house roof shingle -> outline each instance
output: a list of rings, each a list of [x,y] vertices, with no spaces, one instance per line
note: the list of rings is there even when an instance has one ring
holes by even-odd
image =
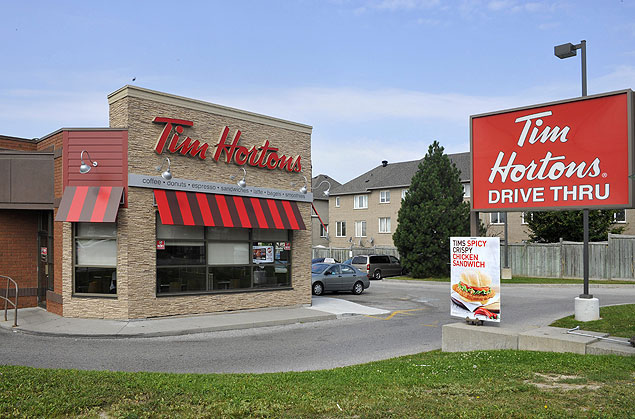
[[[331,195],[342,195],[358,193],[364,193],[374,189],[381,189],[403,187],[409,187],[412,178],[418,169],[418,165],[423,159],[404,162],[390,163],[385,166],[380,165],[340,186],[332,188]],[[461,182],[469,182],[471,170],[471,161],[469,152],[450,154],[448,156],[451,160],[461,172],[460,178]]]
[[[312,190],[314,200],[318,199],[321,200],[328,200],[328,196],[325,196],[324,193],[329,187],[330,182],[330,189],[333,190],[342,185],[332,178],[328,176],[323,174],[319,174],[311,179],[311,192]],[[328,181],[329,183],[323,182]]]

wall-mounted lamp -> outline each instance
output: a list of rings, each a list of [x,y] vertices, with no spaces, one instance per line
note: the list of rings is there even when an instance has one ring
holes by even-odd
[[[172,179],[170,158],[166,157],[164,161],[158,166],[156,166],[156,171],[161,172],[163,168],[164,163],[167,161],[167,169],[161,173],[161,176],[166,180],[170,180]]]
[[[82,174],[88,173],[91,169],[93,167],[97,167],[98,165],[97,161],[92,161],[89,154],[86,150],[82,150],[80,155],[81,163],[79,171]],[[83,156],[85,152],[88,157],[88,159],[92,165],[92,167],[84,162]]]
[[[330,193],[331,184],[330,183],[328,180],[324,180],[318,184],[314,189],[318,189],[323,183],[327,183],[328,184],[328,188],[322,193],[327,197],[329,197]]]
[[[306,194],[308,191],[308,182],[306,176],[303,175],[304,180],[304,184],[299,190],[301,193]]]
[[[237,182],[237,185],[241,187],[241,188],[245,188],[247,186],[246,179],[246,169],[243,167],[240,168],[243,170],[243,175],[242,179]],[[232,175],[231,174],[230,179],[234,180],[236,179],[236,175]]]

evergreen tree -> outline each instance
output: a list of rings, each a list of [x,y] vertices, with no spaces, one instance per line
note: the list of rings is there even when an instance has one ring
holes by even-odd
[[[412,179],[410,187],[398,213],[398,226],[393,236],[393,240],[401,256],[402,265],[415,277],[436,277],[449,275],[449,241],[451,236],[468,236],[470,232],[469,213],[469,205],[463,201],[463,188],[460,182],[460,172],[443,151],[443,149],[436,140],[430,147]]]
[[[583,211],[547,211],[545,212],[536,212],[530,213],[526,220],[530,233],[530,241],[534,242],[551,243],[555,243],[560,240],[582,242],[583,240]],[[607,240],[609,232],[614,233],[620,233],[624,227],[617,227],[613,225],[614,210],[591,210],[589,213],[589,241],[603,241]]]

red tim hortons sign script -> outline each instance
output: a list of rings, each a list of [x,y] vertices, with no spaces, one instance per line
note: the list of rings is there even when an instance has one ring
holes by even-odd
[[[285,170],[289,172],[301,172],[301,155],[290,157],[278,154],[279,149],[271,145],[269,140],[265,140],[261,146],[253,146],[249,149],[239,144],[242,131],[236,130],[232,140],[229,140],[229,127],[225,126],[221,131],[217,144],[213,146],[215,149],[212,159],[216,161],[223,160],[227,163],[234,163],[241,166],[246,164],[254,167]],[[175,154],[188,155],[205,160],[210,147],[208,143],[197,140],[193,140],[189,137],[181,138],[185,127],[193,127],[193,121],[161,117],[154,117],[153,123],[165,124],[154,147],[155,153],[162,154],[166,147],[168,152]]]
[[[474,210],[507,210],[575,208],[627,208],[633,205],[633,181],[628,178],[633,171],[632,91],[626,90],[607,94],[471,117],[472,191],[471,201]]]

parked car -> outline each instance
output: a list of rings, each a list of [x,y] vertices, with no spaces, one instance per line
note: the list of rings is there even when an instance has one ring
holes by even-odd
[[[352,258],[352,266],[367,274],[368,278],[379,280],[385,277],[402,275],[403,269],[399,261],[396,257],[387,255],[359,255]]]
[[[327,263],[331,264],[335,263],[339,263],[339,261],[333,258],[327,257],[324,257],[320,258],[316,258],[312,259],[312,264],[321,263]]]
[[[370,282],[365,273],[360,271],[353,266],[339,263],[335,264],[322,263],[312,264],[312,291],[314,295],[321,295],[327,291],[350,291],[357,296],[370,286]]]

